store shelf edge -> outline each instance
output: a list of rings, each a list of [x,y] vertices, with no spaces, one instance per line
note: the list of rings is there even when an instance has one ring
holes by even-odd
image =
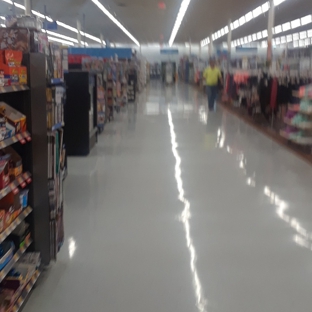
[[[22,144],[24,144],[31,141],[31,136],[29,132],[28,131],[24,131],[26,132],[20,133],[15,135],[10,138],[4,140],[0,142],[0,149],[2,149],[9,146],[14,144],[18,142],[19,142]]]
[[[21,212],[17,218],[1,233],[0,234],[0,243],[2,243],[16,228],[32,211],[32,209],[29,205],[25,210]]]
[[[7,275],[20,258],[25,252],[32,243],[32,239],[29,239],[28,242],[15,253],[12,258],[9,262],[3,269],[0,273],[0,282],[4,281],[3,280]]]
[[[17,312],[21,309],[27,298],[30,294],[40,275],[41,274],[40,271],[36,270],[34,274],[30,279],[21,293],[21,294],[18,298],[10,311],[13,312]]]
[[[24,85],[15,85],[11,86],[6,86],[0,87],[0,94],[7,93],[18,92],[25,91],[29,90],[29,87]]]

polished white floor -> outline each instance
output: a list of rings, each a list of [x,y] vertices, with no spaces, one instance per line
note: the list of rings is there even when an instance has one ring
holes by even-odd
[[[128,111],[117,116],[115,122],[108,125],[97,146],[89,157],[70,159],[68,179],[66,183],[66,242],[56,264],[52,266],[34,291],[25,308],[24,312],[96,312],[100,311],[119,312],[307,312],[312,310],[312,167],[233,116],[221,110],[207,115],[206,98],[192,87],[183,85],[165,88],[153,83],[142,93],[137,108],[130,104]]]

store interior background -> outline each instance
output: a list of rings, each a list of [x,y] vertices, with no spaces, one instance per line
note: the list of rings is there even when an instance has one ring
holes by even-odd
[[[229,286],[225,302],[232,309],[214,310],[218,312],[251,311],[260,290],[265,289],[273,303],[283,311],[300,292],[304,298],[298,312],[306,311],[312,304],[309,292],[312,286],[307,272],[311,260],[301,249],[312,251],[310,196],[312,152],[312,0],[166,0],[0,0],[0,46],[0,108],[4,101],[26,120],[23,131],[13,128],[9,117],[0,109],[0,123],[6,132],[0,143],[1,159],[8,156],[13,167],[12,152],[23,165],[23,170],[0,190],[0,201],[16,192],[29,195],[28,203],[6,223],[0,224],[0,244],[11,242],[10,258],[5,264],[0,250],[0,312],[39,311],[75,311],[90,308],[84,293],[92,300],[90,311],[122,311],[131,303],[131,311],[148,310],[150,301],[154,304],[150,311],[158,311],[159,300],[143,283],[139,285],[138,297],[131,297],[129,290],[136,282],[136,275],[154,272],[166,282],[152,284],[170,297],[176,278],[191,279],[191,283],[184,283],[186,295],[183,299],[163,300],[163,310],[211,312],[202,292],[196,266],[197,260],[190,232],[191,213],[188,198],[198,193],[198,216],[208,223],[212,214],[215,218],[213,232],[224,229],[220,236],[226,251],[232,250],[231,237],[218,222],[229,219],[227,210],[233,203],[221,201],[224,181],[240,208],[233,218],[232,226],[239,228],[236,240],[243,244],[251,232],[259,244],[250,243],[248,253],[256,258],[252,267],[240,268],[251,296],[237,300]],[[224,78],[220,87],[219,106],[214,112],[208,113],[206,88],[203,73],[211,58],[217,59]],[[17,52],[20,40],[27,45],[15,70],[24,70],[13,83],[16,75],[1,72],[10,69],[9,49],[4,47],[11,38]],[[9,23],[24,13],[35,25],[23,39],[18,39]],[[151,222],[150,239],[160,246],[159,256],[170,266],[168,275],[155,261],[156,250],[138,229],[146,231],[147,222]],[[270,287],[249,288],[259,265],[271,280]],[[198,231],[205,238],[200,242],[212,243],[218,252],[219,242],[210,237],[205,223]],[[121,271],[128,266],[127,256],[137,247],[142,254],[131,262],[135,270]],[[287,100],[278,103],[277,84],[287,87]],[[268,266],[261,260],[267,246],[276,257]],[[151,267],[144,266],[144,249],[138,242],[140,237],[149,253]],[[280,278],[275,280],[265,269],[279,265]],[[280,297],[274,291],[284,284],[291,285],[296,290],[284,292]],[[150,180],[153,172],[163,186],[158,194]],[[231,271],[231,255],[245,262],[239,248],[227,257]],[[281,249],[274,239],[283,240],[285,231],[290,238]],[[121,280],[129,273],[127,283],[121,286],[113,279],[117,276]],[[217,287],[215,297],[221,306],[223,291]],[[205,174],[198,179],[204,168],[209,168],[217,179]],[[104,257],[113,270],[101,270]],[[187,169],[194,180],[181,181]],[[41,284],[34,296],[29,297],[38,280]],[[266,223],[268,215],[263,206],[271,208],[270,224]],[[231,283],[236,284],[237,270],[233,268]],[[13,275],[27,265],[25,276]],[[177,242],[167,239],[172,234],[183,238]],[[300,277],[292,285],[290,271]],[[262,212],[256,215],[248,208],[256,206]],[[289,267],[280,266],[282,257],[287,258]],[[202,259],[208,264],[210,258],[204,250]],[[202,276],[208,277],[209,270],[203,265]],[[90,277],[94,282],[90,287],[83,282]],[[159,71],[155,78],[150,70],[157,67]],[[182,205],[184,209],[179,219],[176,214]],[[134,300],[146,293],[146,301]],[[186,9],[185,15],[180,16],[182,3]],[[125,240],[120,236],[127,232],[132,234]],[[294,243],[301,248],[299,252],[293,252]],[[224,268],[210,270],[218,275]],[[0,213],[12,215],[0,206]],[[254,197],[250,190],[259,192],[259,197]],[[173,253],[172,260],[167,259],[169,250]],[[140,179],[137,186],[133,182],[138,175]],[[293,202],[284,199],[293,194]],[[124,300],[118,300],[120,288]],[[115,310],[109,306],[116,299]],[[11,277],[16,283],[12,292]],[[158,169],[150,169],[153,161]],[[270,230],[263,236],[266,225]],[[239,174],[242,184],[236,183]],[[164,170],[165,164],[173,170]],[[289,204],[293,209],[286,213]],[[133,248],[132,241],[139,244]]]

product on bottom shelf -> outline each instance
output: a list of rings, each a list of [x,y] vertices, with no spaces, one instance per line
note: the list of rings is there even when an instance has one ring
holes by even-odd
[[[14,266],[3,281],[0,284],[0,312],[7,312],[12,310],[13,306],[17,303],[19,298],[23,295],[23,291],[26,289],[26,285],[32,286],[37,279],[39,275],[38,269],[40,265],[40,253],[25,253],[20,259]]]

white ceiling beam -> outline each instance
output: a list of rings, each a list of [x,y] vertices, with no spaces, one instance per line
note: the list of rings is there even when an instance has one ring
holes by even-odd
[[[180,8],[173,28],[171,34],[169,41],[169,46],[171,47],[173,44],[182,22],[187,10],[191,0],[182,0]]]
[[[269,10],[270,6],[270,5],[268,1],[267,1],[252,11],[249,12],[238,19],[232,23],[231,24],[231,30],[237,29],[238,28],[242,26],[261,15],[265,13]],[[218,39],[224,35],[225,35],[225,33],[220,35],[218,35],[220,31],[225,28],[222,28],[222,29],[214,33],[214,40]],[[287,0],[274,0],[274,5],[275,7],[286,1]],[[208,44],[204,44],[204,40],[208,38],[208,37],[201,41],[201,45],[204,46]]]
[[[120,23],[98,0],[92,0],[92,1],[106,16],[122,30],[137,46],[140,46],[140,44],[138,40]]]

